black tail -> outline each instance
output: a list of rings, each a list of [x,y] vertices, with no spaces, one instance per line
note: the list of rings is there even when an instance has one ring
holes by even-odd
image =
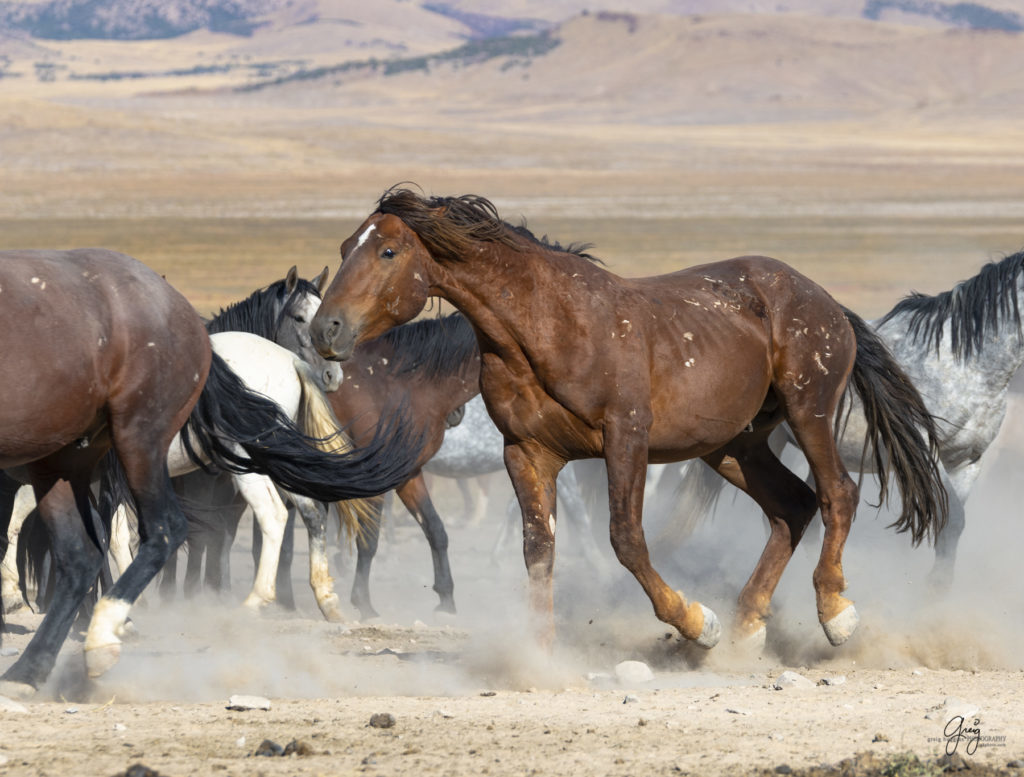
[[[203,457],[222,470],[239,473],[252,472],[267,475],[281,488],[324,502],[372,497],[393,489],[407,481],[415,471],[423,443],[422,439],[414,439],[413,426],[407,422],[404,407],[382,416],[372,440],[367,444],[343,453],[328,453],[316,448],[317,439],[303,434],[278,405],[261,394],[251,391],[215,352],[209,375],[199,399],[181,433],[182,441],[190,457],[199,464]],[[238,454],[236,445],[242,448],[244,455]]]
[[[900,532],[910,531],[915,545],[927,536],[935,537],[945,525],[948,512],[948,497],[940,477],[936,426],[919,393],[877,334],[859,316],[843,308],[856,336],[856,359],[850,380],[862,402],[868,429],[862,459],[867,457],[870,447],[880,482],[880,501],[887,501],[889,472],[894,476],[902,498],[902,513],[892,525]],[[839,438],[845,416],[842,401],[836,415],[836,437]]]

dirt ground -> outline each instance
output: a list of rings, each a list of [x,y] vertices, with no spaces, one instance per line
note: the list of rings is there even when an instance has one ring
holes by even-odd
[[[810,582],[811,552],[795,556],[776,596],[769,643],[761,655],[741,655],[726,640],[707,654],[683,647],[653,615],[639,588],[610,557],[597,564],[580,557],[568,527],[561,526],[556,579],[559,643],[550,657],[532,648],[525,632],[525,575],[517,543],[494,547],[509,490],[500,478],[485,480],[489,516],[476,525],[453,518],[449,524],[458,616],[436,615],[429,556],[419,529],[401,512],[390,516],[370,586],[381,617],[366,623],[329,624],[320,620],[304,579],[304,538],[299,535],[293,576],[298,610],[251,614],[238,607],[251,575],[247,542],[241,540],[233,555],[234,591],[223,600],[162,603],[150,592],[132,614],[139,632],[112,673],[89,686],[81,682],[81,642],[69,641],[51,682],[19,708],[0,710],[0,775],[115,775],[139,763],[163,775],[524,774],[598,775],[795,773],[857,757],[855,774],[938,774],[936,760],[949,751],[979,769],[1021,773],[1005,765],[1024,757],[1024,703],[1019,611],[1022,582],[1011,578],[1024,530],[1012,522],[1014,450],[1007,444],[982,476],[980,510],[969,513],[956,587],[940,598],[922,584],[932,556],[885,529],[885,517],[863,509],[846,554],[846,572],[863,620],[857,634],[843,648],[830,648],[816,623]],[[679,546],[655,524],[649,532],[661,572],[718,611],[726,621],[764,535],[745,506],[735,504]],[[24,647],[40,617],[24,610],[10,617],[12,631],[3,636],[6,652]],[[461,508],[452,483],[437,479],[433,490],[442,509],[457,517]],[[344,599],[351,579],[352,556],[342,549],[335,559],[336,584]],[[270,709],[229,710],[235,693],[269,699]],[[621,661],[641,661],[652,671],[650,680],[616,673]],[[807,687],[774,688],[786,670],[805,678]],[[266,740],[297,754],[260,756]],[[390,728],[370,724],[377,714],[393,716]],[[959,741],[953,730],[962,716],[965,734]],[[1007,435],[1019,430],[1016,409]]]

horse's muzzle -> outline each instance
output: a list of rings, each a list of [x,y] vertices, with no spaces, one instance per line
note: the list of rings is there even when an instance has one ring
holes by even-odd
[[[357,333],[343,318],[336,318],[323,320],[316,316],[310,326],[310,333],[313,344],[322,357],[336,361],[345,361],[351,357],[355,347]]]

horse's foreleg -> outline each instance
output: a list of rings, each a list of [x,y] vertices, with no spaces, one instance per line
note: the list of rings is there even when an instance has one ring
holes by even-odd
[[[327,508],[311,499],[289,493],[288,498],[294,504],[302,518],[307,529],[309,548],[309,580],[318,606],[325,619],[330,622],[343,622],[345,619],[341,611],[339,598],[334,589],[334,581],[330,574],[327,547]]]
[[[25,605],[20,588],[20,578],[17,567],[17,544],[22,525],[31,511],[37,505],[31,486],[24,485],[17,490],[7,531],[8,544],[0,565],[0,593],[4,612],[14,612]]]
[[[549,649],[553,646],[555,634],[554,620],[553,583],[557,497],[556,478],[564,463],[539,447],[528,443],[505,446],[504,453],[505,463],[520,506],[523,526],[523,547],[529,582],[529,602],[536,636],[541,646]]]
[[[720,639],[721,625],[713,611],[695,601],[688,603],[681,592],[672,590],[651,565],[648,548],[641,523],[648,450],[646,434],[639,435],[632,420],[629,424],[606,423],[604,452],[608,477],[611,544],[620,563],[633,574],[646,593],[658,618],[676,628],[682,636],[705,648],[712,648]]]
[[[356,541],[357,556],[355,573],[350,596],[350,603],[359,610],[361,619],[366,620],[378,617],[379,613],[374,608],[371,602],[369,590],[369,578],[371,567],[379,545],[381,522],[383,516],[384,500],[372,500],[371,504],[377,513],[377,519],[367,521]]]
[[[435,610],[454,614],[456,610],[453,594],[454,585],[450,569],[448,555],[448,536],[442,521],[431,500],[421,473],[402,485],[395,492],[421,528],[430,547],[433,565],[434,581],[433,590],[438,594],[440,601]]]
[[[288,516],[288,512],[273,482],[266,476],[249,473],[234,476],[236,489],[253,511],[254,518],[260,529],[262,540],[256,573],[252,589],[243,605],[256,610],[276,600],[276,577],[284,531]]]
[[[722,450],[704,457],[705,461],[728,481],[751,496],[763,510],[769,523],[770,533],[758,563],[740,594],[735,629],[738,638],[748,647],[758,650],[763,647],[766,636],[766,620],[770,614],[770,601],[781,576],[808,524],[817,511],[817,501],[811,489],[782,464],[763,438],[741,445],[733,444]]]

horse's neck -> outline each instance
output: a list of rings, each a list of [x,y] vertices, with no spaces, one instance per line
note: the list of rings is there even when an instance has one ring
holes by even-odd
[[[565,293],[572,267],[578,263],[581,273],[596,270],[590,261],[567,254],[556,263],[547,260],[541,251],[517,251],[505,245],[487,244],[479,253],[464,261],[445,265],[435,286],[443,297],[463,313],[482,337],[481,346],[505,359],[529,358],[528,348],[534,337],[525,336],[526,327],[535,325],[535,311],[541,309],[555,316],[554,305],[546,306],[537,299],[546,294]]]

